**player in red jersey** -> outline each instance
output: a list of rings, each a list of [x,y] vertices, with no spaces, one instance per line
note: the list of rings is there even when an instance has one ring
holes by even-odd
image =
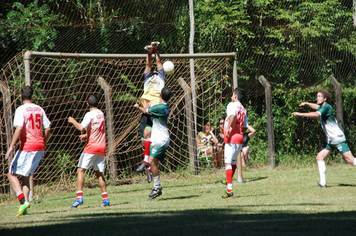
[[[68,117],[68,122],[73,124],[75,128],[84,133],[86,130],[86,134],[79,135],[80,140],[88,139],[79,160],[77,174],[77,197],[73,204],[72,204],[71,208],[76,208],[84,203],[83,198],[83,190],[85,175],[86,170],[93,166],[97,178],[102,192],[102,207],[109,206],[110,204],[106,190],[106,183],[103,174],[105,167],[106,140],[105,125],[105,119],[104,115],[102,111],[98,109],[98,105],[99,99],[94,95],[90,95],[88,99],[87,105],[89,106],[90,111],[86,113],[81,123],[77,122],[73,117]]]
[[[236,88],[233,92],[231,98],[231,102],[228,104],[226,113],[227,115],[224,126],[224,156],[226,175],[227,185],[227,189],[222,197],[224,198],[228,198],[233,196],[232,185],[232,179],[236,169],[237,157],[241,150],[243,142],[243,134],[247,129],[248,122],[247,121],[247,115],[246,110],[241,103],[243,99],[244,95],[244,91],[240,88]]]
[[[30,206],[29,201],[28,203],[30,190],[29,175],[34,173],[45,151],[45,147],[50,135],[50,122],[42,108],[32,102],[33,89],[28,85],[21,90],[22,105],[16,109],[14,120],[14,126],[16,129],[9,147],[6,154],[5,159],[9,158],[13,150],[16,143],[20,138],[20,147],[11,163],[8,175],[11,187],[13,188],[21,205],[19,208],[17,216],[27,214],[27,210]],[[17,175],[22,175],[22,189],[18,178]],[[43,137],[43,132],[42,125],[45,129],[45,137]]]

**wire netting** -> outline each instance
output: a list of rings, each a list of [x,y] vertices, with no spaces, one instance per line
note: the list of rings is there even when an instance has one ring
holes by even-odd
[[[343,90],[344,128],[351,150],[356,145],[355,116],[355,28],[352,22],[353,2],[336,0],[314,1],[295,0],[281,1],[231,1],[211,0],[207,1],[194,1],[195,21],[194,53],[237,52],[238,85],[246,91],[247,97],[244,104],[249,113],[249,122],[257,131],[256,137],[250,141],[252,159],[259,163],[268,163],[268,152],[265,98],[264,89],[256,78],[263,74],[272,86],[273,117],[277,162],[302,161],[315,155],[324,137],[317,120],[292,117],[291,112],[298,110],[298,104],[303,101],[314,102],[318,88],[328,88],[334,96],[334,88],[327,79],[331,74],[340,82]],[[1,144],[3,155],[9,142],[9,128],[13,114],[4,115],[9,103],[12,111],[20,105],[19,94],[24,82],[24,67],[21,52],[27,50],[77,53],[112,53],[129,54],[144,53],[143,47],[155,39],[161,42],[161,53],[189,53],[190,21],[189,0],[119,0],[67,1],[53,0],[37,1],[23,0],[0,2],[0,50],[1,80],[5,85],[2,91]],[[75,132],[66,123],[64,116],[76,113],[79,119],[85,112],[85,94],[93,91],[99,93],[104,92],[98,80],[101,76],[112,88],[114,115],[120,113],[123,119],[114,119],[115,148],[113,153],[124,157],[116,162],[118,176],[124,176],[137,166],[141,152],[140,141],[132,138],[137,135],[136,120],[138,115],[128,108],[142,91],[141,77],[143,61],[127,61],[99,60],[95,61],[67,60],[47,60],[33,59],[31,63],[36,76],[32,83],[37,89],[36,102],[47,108],[53,122],[53,135],[50,149],[55,150],[47,154],[51,161],[41,164],[41,168],[48,164],[48,173],[52,171],[55,165],[61,165],[66,171],[57,171],[52,180],[65,179],[73,174],[75,169],[73,161],[83,146],[75,141],[75,134],[66,139],[68,132]],[[225,107],[230,100],[231,90],[231,63],[214,59],[208,62],[196,61],[197,81],[197,131],[201,131],[203,122],[209,120],[215,125],[219,116],[224,117]],[[164,168],[168,170],[187,165],[188,156],[184,133],[188,133],[185,126],[184,95],[177,81],[181,73],[189,85],[190,76],[186,62],[174,60],[179,72],[168,79],[168,85],[173,85],[177,94],[172,104],[171,124],[174,131],[179,130],[181,136],[172,133],[174,144],[170,150],[171,158]],[[0,174],[2,190],[8,187],[5,176]],[[9,165],[2,159],[1,173],[6,173]],[[39,182],[46,182],[47,176],[36,176]],[[127,111],[121,111],[116,107],[127,107]],[[6,100],[5,94],[10,94],[11,101]],[[103,99],[101,105],[105,109]]]
[[[69,115],[80,121],[88,110],[86,102],[89,95],[93,93],[99,96],[100,100],[99,108],[105,112],[108,138],[107,149],[107,163],[106,174],[113,180],[126,178],[135,174],[135,170],[143,161],[142,144],[139,134],[139,121],[142,114],[133,107],[143,93],[143,75],[145,68],[145,59],[95,60],[40,58],[32,58],[31,63],[31,84],[35,91],[33,102],[42,106],[51,122],[51,137],[46,148],[46,153],[34,177],[37,184],[67,184],[75,175],[77,163],[84,146],[78,139],[79,132],[68,122]],[[169,102],[170,106],[169,127],[171,131],[171,141],[168,149],[167,158],[162,167],[162,171],[172,171],[189,165],[195,160],[190,160],[187,134],[192,127],[186,122],[193,123],[194,116],[186,117],[187,108],[192,113],[192,105],[187,103],[186,96],[192,97],[190,85],[190,59],[172,59],[175,66],[175,72],[171,75],[167,75],[166,86],[172,87],[173,95]],[[232,73],[232,63],[230,58],[200,58],[195,60],[197,93],[196,98],[199,118],[214,118],[220,116],[224,111],[226,96],[230,96],[232,80],[228,75]],[[6,69],[7,73],[1,79],[11,95],[11,104],[3,108],[6,114],[21,105],[20,88],[25,85],[23,60],[21,53],[11,61]],[[8,191],[9,184],[5,177],[8,167],[4,159],[1,164],[0,183],[2,191]],[[3,117],[2,153],[6,152],[6,138],[5,121]],[[184,83],[188,88],[181,87]]]

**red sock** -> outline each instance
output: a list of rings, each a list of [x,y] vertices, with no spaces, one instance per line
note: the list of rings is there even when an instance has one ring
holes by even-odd
[[[149,141],[144,141],[145,151],[144,152],[144,156],[149,156],[150,154],[150,148],[151,142]],[[148,165],[148,162],[144,161],[147,165]]]
[[[23,201],[25,201],[23,192],[19,192],[21,193],[18,193],[17,197],[19,202],[22,204],[25,202]]]
[[[102,195],[102,201],[105,201],[108,197],[108,193],[107,192],[103,192]]]
[[[226,176],[227,184],[232,184],[232,169],[226,169]]]
[[[77,191],[77,200],[78,200],[83,197],[83,191]]]
[[[234,176],[237,166],[238,165],[232,165],[232,178]]]

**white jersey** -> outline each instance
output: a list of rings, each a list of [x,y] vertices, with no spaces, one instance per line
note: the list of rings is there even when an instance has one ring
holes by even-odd
[[[45,150],[45,146],[44,142],[42,125],[46,129],[50,127],[50,123],[51,124],[44,111],[41,107],[33,103],[26,103],[16,109],[14,120],[14,128],[19,126],[23,128],[20,135],[20,140],[21,144],[19,150],[28,151],[34,151]]]

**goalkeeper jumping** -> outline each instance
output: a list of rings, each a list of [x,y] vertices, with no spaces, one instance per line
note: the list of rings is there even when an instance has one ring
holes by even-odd
[[[156,41],[148,45],[143,48],[147,51],[146,64],[144,74],[144,92],[140,99],[142,106],[146,109],[160,103],[160,94],[162,89],[165,85],[165,74],[158,49],[160,42]],[[147,175],[147,180],[149,184],[152,180],[152,175],[151,170],[148,163],[148,160],[150,153],[152,123],[152,119],[150,115],[143,113],[140,122],[140,135],[143,142],[144,152],[144,159],[142,163],[135,171],[140,172],[146,171]],[[152,54],[154,54],[157,68],[157,70],[152,71]]]

